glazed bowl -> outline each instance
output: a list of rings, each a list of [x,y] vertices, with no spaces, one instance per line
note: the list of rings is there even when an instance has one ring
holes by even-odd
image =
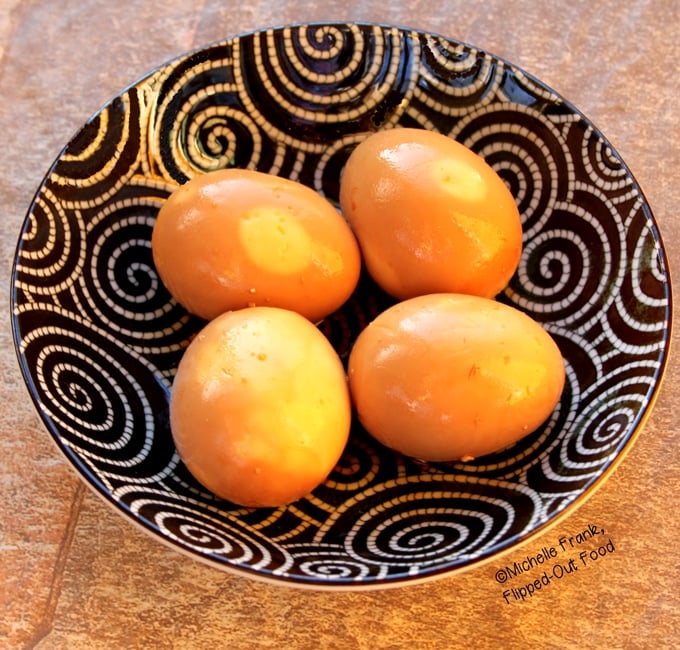
[[[438,35],[386,25],[331,23],[277,27],[235,37],[197,49],[155,69],[108,102],[70,140],[42,180],[20,231],[11,284],[13,331],[19,363],[30,394],[48,432],[80,477],[121,515],[164,543],[216,568],[279,584],[322,589],[357,589],[407,585],[462,571],[512,550],[573,512],[611,473],[637,438],[654,402],[668,356],[671,319],[671,291],[664,248],[654,217],[633,175],[603,134],[577,109],[544,84],[512,64],[471,45]],[[204,323],[175,303],[156,276],[149,239],[158,210],[173,189],[198,174],[230,166],[255,169],[300,181],[337,202],[340,175],[351,149],[373,131],[401,126],[438,130],[483,156],[510,187],[522,215],[525,249],[517,272],[499,299],[527,312],[550,332],[564,355],[568,378],[560,404],[541,428],[506,450],[466,463],[421,463],[381,447],[355,422],[345,453],[327,481],[307,497],[279,509],[246,509],[216,498],[193,479],[176,454],[169,427],[168,402],[175,370],[185,347]],[[365,276],[346,305],[319,324],[344,361],[363,326],[393,302]]]

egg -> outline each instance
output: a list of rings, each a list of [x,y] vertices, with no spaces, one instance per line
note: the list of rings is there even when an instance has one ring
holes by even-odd
[[[565,365],[559,349],[550,334],[537,322],[520,310],[494,300],[471,295],[446,293],[425,295],[399,302],[378,315],[359,335],[351,351],[348,363],[349,386],[358,417],[365,429],[381,443],[408,456],[430,461],[468,460],[504,449],[536,429],[551,415],[559,401],[565,383]]]
[[[320,320],[340,307],[352,293],[358,281],[361,262],[359,247],[349,225],[330,202],[314,190],[298,182],[262,172],[235,168],[210,172],[193,178],[172,192],[159,211],[152,233],[152,255],[160,278],[174,298],[190,312],[208,320],[226,311],[252,306],[271,306],[292,309],[313,321]]]
[[[172,435],[178,454],[192,475],[205,487],[221,498],[246,507],[274,507],[284,505],[303,497],[324,481],[339,459],[348,440],[352,413],[348,386],[343,365],[326,337],[308,319],[293,311],[270,307],[253,307],[224,313],[209,322],[188,346],[179,363],[170,396],[170,422]]]
[[[395,128],[372,133],[351,152],[342,173],[340,184],[340,206],[358,238],[367,271],[386,292],[401,300],[429,293],[452,292],[494,297],[507,285],[518,265],[522,247],[522,226],[519,212],[511,192],[497,173],[480,156],[464,145],[441,133],[415,128]]]

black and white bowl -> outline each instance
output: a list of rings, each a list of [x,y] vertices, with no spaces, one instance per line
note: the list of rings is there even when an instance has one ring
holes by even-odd
[[[650,208],[628,168],[594,124],[555,92],[515,66],[468,45],[433,34],[373,24],[311,24],[268,29],[212,44],[161,66],[111,100],[69,142],[42,181],[20,232],[12,278],[13,331],[19,362],[31,396],[48,431],[83,480],[117,510],[157,538],[216,567],[282,584],[341,589],[380,587],[421,581],[476,565],[537,535],[581,504],[612,471],[636,438],[653,404],[669,352],[672,294],[664,248]],[[481,154],[508,183],[521,210],[525,243],[520,268],[501,298],[529,313],[552,333],[567,360],[567,384],[560,404],[546,425],[510,449],[469,463],[420,464],[384,449],[356,425],[345,454],[327,482],[309,496],[285,508],[249,510],[216,499],[193,480],[175,454],[168,423],[168,398],[175,369],[186,343],[203,323],[185,313],[160,284],[151,257],[150,236],[159,206],[176,186],[197,174],[228,166],[248,167],[298,180],[336,201],[340,171],[351,149],[371,131],[398,125],[440,130]],[[365,278],[348,304],[319,325],[345,359],[360,328],[391,302]]]

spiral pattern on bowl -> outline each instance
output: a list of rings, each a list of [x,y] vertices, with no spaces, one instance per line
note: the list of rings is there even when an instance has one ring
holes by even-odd
[[[43,417],[61,433],[59,442],[76,456],[84,458],[89,469],[96,472],[101,480],[111,485],[120,480],[150,482],[166,472],[175,449],[166,437],[168,387],[144,358],[117,342],[105,331],[74,313],[37,308],[30,311],[30,329],[26,327],[22,345],[22,355],[35,371],[34,397],[42,406]]]
[[[422,579],[462,568],[524,540],[585,497],[631,445],[651,407],[668,354],[671,296],[663,244],[652,214],[632,174],[605,138],[583,115],[538,80],[478,48],[440,36],[380,25],[332,23],[273,28],[211,44],[163,65],[113,99],[76,134],[44,178],[21,229],[12,276],[13,328],[19,361],[31,395],[48,430],[74,466],[105,498],[156,536],[216,566],[279,581],[318,586],[372,586]],[[180,355],[204,322],[188,316],[163,287],[153,265],[150,240],[157,211],[172,190],[195,175],[226,167],[246,167],[301,181],[336,202],[343,165],[356,144],[376,130],[403,126],[433,129],[455,138],[483,156],[507,184],[520,207],[525,244],[519,269],[499,299],[532,315],[553,335],[565,358],[568,379],[560,404],[542,427],[511,447],[472,462],[422,463],[382,448],[355,421],[346,452],[326,481],[307,497],[283,508],[250,510],[221,501],[199,485],[176,456],[168,419],[169,391]],[[318,325],[345,361],[360,330],[392,301],[364,274],[352,298]]]

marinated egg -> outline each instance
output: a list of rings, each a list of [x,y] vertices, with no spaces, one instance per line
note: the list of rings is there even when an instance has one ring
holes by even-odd
[[[503,449],[538,428],[551,414],[559,401],[565,381],[565,368],[562,356],[554,340],[541,325],[519,310],[494,300],[462,294],[435,294],[417,297],[396,304],[380,314],[360,333],[350,354],[348,372],[350,389],[359,420],[368,432],[384,445],[409,456],[432,461],[470,459]]]
[[[171,432],[179,455],[195,479],[218,496],[243,506],[281,506],[304,496],[324,481],[339,459],[348,439],[351,419],[351,406],[345,371],[339,358],[322,332],[304,317],[290,310],[266,307],[254,307],[224,313],[207,324],[190,344],[181,359],[172,387],[170,405]]]
[[[399,299],[437,292],[452,292],[494,297],[506,286],[518,266],[522,244],[522,226],[518,209],[511,193],[499,175],[475,152],[443,134],[422,129],[396,128],[374,133],[361,142],[351,153],[341,176],[340,202],[343,213],[350,223],[359,242],[368,272],[385,291]]]
[[[197,176],[175,190],[160,209],[152,234],[153,258],[161,280],[178,302],[190,312],[208,320],[226,311],[252,306],[270,306],[291,309],[316,322],[341,306],[354,290],[359,276],[361,260],[358,244],[348,224],[331,203],[309,187],[295,181],[256,171],[240,169],[226,169]]]

